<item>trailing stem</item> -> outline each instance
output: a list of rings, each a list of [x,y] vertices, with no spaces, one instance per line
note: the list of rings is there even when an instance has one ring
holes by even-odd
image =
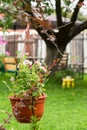
[[[31,123],[31,130],[39,130],[39,123],[37,117],[36,117],[34,112],[35,108],[35,101],[36,103],[35,97],[32,97],[32,109],[31,107],[32,112]]]
[[[8,113],[8,112],[4,112],[8,115],[8,118],[6,120],[5,118],[2,124],[0,124],[0,130],[6,130],[6,128],[4,128],[5,123],[6,124],[9,124],[10,122],[10,120],[12,116],[13,115]]]

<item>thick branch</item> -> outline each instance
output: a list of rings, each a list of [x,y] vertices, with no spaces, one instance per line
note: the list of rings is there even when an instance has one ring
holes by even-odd
[[[76,8],[75,8],[71,19],[72,25],[74,24],[76,20],[80,9],[79,4],[85,1],[83,0],[79,0],[78,4],[77,2]]]
[[[87,21],[83,22],[83,23],[76,26],[72,28],[69,39],[71,40],[72,39],[82,31],[85,29],[87,29]]]
[[[55,5],[56,3],[55,8],[56,6],[56,11],[57,23],[57,24],[59,28],[62,24],[62,20],[61,9],[61,0],[56,0]]]

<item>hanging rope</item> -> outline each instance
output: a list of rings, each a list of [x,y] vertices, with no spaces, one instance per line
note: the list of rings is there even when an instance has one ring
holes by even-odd
[[[32,49],[30,43],[29,39],[30,41],[30,24],[28,22],[25,32],[25,40],[24,51],[28,57],[29,56],[31,55],[32,57],[33,52],[32,54]]]

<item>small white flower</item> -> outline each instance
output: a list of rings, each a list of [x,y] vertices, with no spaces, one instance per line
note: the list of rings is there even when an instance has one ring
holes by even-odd
[[[10,81],[13,82],[14,82],[15,79],[13,78],[15,77],[11,77]]]
[[[40,66],[41,66],[41,62],[38,60],[34,62],[36,63],[35,64],[39,65]]]
[[[32,65],[33,64],[32,61],[29,61],[29,65]]]

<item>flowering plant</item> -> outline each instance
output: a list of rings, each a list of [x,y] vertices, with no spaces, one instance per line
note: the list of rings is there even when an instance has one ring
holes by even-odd
[[[41,62],[37,61],[33,63],[31,61],[27,60],[26,61],[26,56],[23,57],[23,59],[22,57],[18,66],[18,68],[17,75],[15,79],[12,76],[11,80],[13,85],[12,90],[16,96],[18,93],[18,96],[21,95],[25,97],[30,96],[28,97],[33,96],[39,96],[44,93],[45,89],[44,90],[44,86],[47,80],[47,78],[49,74],[49,72],[45,63],[42,66]]]

